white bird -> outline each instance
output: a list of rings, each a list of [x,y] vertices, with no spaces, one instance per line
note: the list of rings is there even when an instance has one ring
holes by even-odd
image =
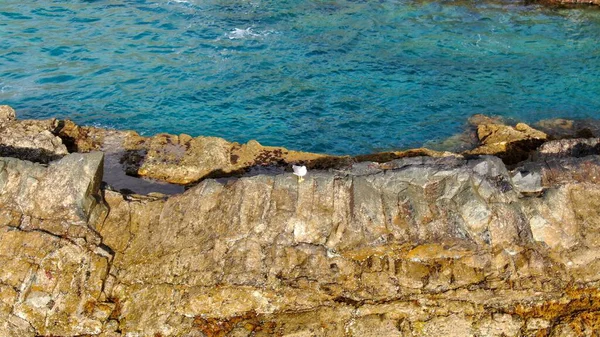
[[[301,182],[305,179],[302,178],[307,174],[307,170],[306,166],[300,166],[294,165],[292,166],[294,173],[294,174],[298,176],[298,181]]]

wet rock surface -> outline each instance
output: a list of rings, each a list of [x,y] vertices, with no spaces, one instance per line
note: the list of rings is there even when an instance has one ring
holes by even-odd
[[[0,336],[500,336],[596,336],[600,323],[600,160],[596,139],[544,140],[545,134],[524,125],[508,126],[493,118],[478,116],[479,147],[493,153],[505,153],[510,142],[543,141],[542,146],[523,149],[519,156],[528,159],[507,165],[507,157],[468,154],[464,156],[421,149],[348,158],[297,153],[252,142],[240,146],[217,138],[162,135],[145,138],[129,132],[80,127],[67,121],[16,121],[10,110],[0,110],[1,132],[13,131],[25,125],[46,125],[35,132],[49,131],[67,149],[86,153],[61,154],[59,160],[48,163],[0,157]],[[137,174],[143,168],[160,171],[164,178],[202,176],[201,182],[171,196],[154,193],[144,196],[107,188],[104,169],[121,165]],[[282,167],[301,157],[311,167],[303,182]],[[238,162],[244,174],[212,179],[204,173],[211,164],[233,173]],[[190,155],[213,156],[212,161],[200,163]],[[176,163],[182,164],[182,171],[167,170]]]

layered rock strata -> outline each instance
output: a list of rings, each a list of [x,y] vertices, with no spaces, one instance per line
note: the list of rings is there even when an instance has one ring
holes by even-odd
[[[600,139],[557,139],[548,126],[543,133],[524,125],[507,126],[498,120],[480,116],[473,118],[478,146],[462,156],[422,149],[349,158],[297,153],[283,149],[273,157],[261,155],[266,148],[254,143],[240,145],[213,138],[215,149],[194,152],[205,139],[163,135],[143,139],[135,133],[80,127],[68,121],[17,121],[11,108],[1,107],[0,116],[1,155],[0,165],[0,336],[189,336],[596,336],[600,328],[600,247]],[[195,152],[202,159],[211,157],[213,150],[230,158],[219,170],[235,173],[230,156],[244,147],[242,163],[286,165],[298,159],[313,165],[303,183],[284,170],[250,176],[210,179],[211,161],[196,170],[164,170],[161,177],[194,177],[202,181],[175,196],[123,194],[103,185],[105,162],[125,158],[121,164],[139,171],[144,162],[163,157],[162,166],[183,163]],[[197,144],[181,149],[179,159],[170,158],[173,144]],[[501,157],[482,155],[489,151]]]
[[[292,174],[241,178],[222,183],[210,178],[180,195],[163,198],[137,198],[98,188],[102,176],[101,153],[71,154],[47,166],[11,158],[0,159],[0,336],[399,336],[593,336],[600,325],[599,263],[600,217],[599,156],[550,158],[508,171],[500,159],[491,156],[468,160],[453,157],[400,159],[384,164],[360,163],[347,170],[311,172],[301,184]]]

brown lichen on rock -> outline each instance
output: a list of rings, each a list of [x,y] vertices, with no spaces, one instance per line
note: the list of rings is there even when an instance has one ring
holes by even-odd
[[[69,152],[88,152],[100,150],[104,140],[104,133],[99,129],[92,127],[79,126],[70,120],[59,121],[56,131],[55,132],[62,140]]]

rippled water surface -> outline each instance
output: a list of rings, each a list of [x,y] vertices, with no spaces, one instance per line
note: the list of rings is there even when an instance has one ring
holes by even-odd
[[[551,9],[511,2],[467,1],[404,1],[206,0],[173,1],[163,0],[47,0],[43,1],[1,0],[0,5],[0,104],[12,104],[22,118],[67,117],[84,124],[135,130],[146,135],[162,132],[220,136],[241,143],[253,138],[266,145],[280,145],[299,150],[352,154],[420,146],[428,140],[442,139],[460,131],[467,117],[475,113],[498,114],[529,122],[552,117],[595,118],[600,111],[600,11],[592,9]]]

